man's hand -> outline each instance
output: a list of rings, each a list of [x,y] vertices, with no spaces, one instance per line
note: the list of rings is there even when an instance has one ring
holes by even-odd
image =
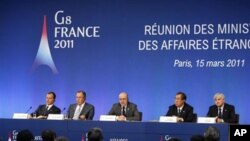
[[[32,116],[29,114],[27,118],[30,119],[32,119]]]
[[[85,115],[81,115],[79,118],[79,119],[83,120],[87,120],[86,119]]]
[[[117,116],[116,119],[119,121],[126,121],[126,117],[122,115],[121,116]]]
[[[46,119],[48,117],[46,116],[39,116],[35,119]]]
[[[177,122],[183,122],[185,120],[183,118],[177,117]]]
[[[216,122],[219,123],[223,123],[225,121],[223,119],[216,117]]]

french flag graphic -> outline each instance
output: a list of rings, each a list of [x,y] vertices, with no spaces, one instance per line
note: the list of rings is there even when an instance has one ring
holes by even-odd
[[[161,135],[160,141],[163,141],[163,136]]]
[[[82,134],[82,140],[80,141],[84,141],[84,134]]]
[[[12,141],[11,138],[11,132],[9,132],[8,137],[8,141]]]

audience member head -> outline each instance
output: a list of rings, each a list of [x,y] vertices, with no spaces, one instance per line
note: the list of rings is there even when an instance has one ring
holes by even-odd
[[[56,141],[69,141],[68,138],[67,138],[63,136],[60,136],[56,138]]]
[[[193,135],[190,139],[190,141],[204,141],[204,136],[200,135]]]
[[[87,135],[88,139],[88,141],[102,141],[103,139],[103,134],[101,129],[99,128],[92,128],[92,129],[88,131]]]
[[[42,132],[42,136],[41,134],[43,141],[54,141],[56,138],[56,133],[53,131],[48,129],[43,131]]]
[[[22,131],[18,132],[17,136],[16,141],[33,141],[34,140],[34,136],[33,135],[29,130],[25,129],[26,130],[20,130]]]
[[[209,127],[205,130],[204,135],[205,141],[219,141],[220,139],[220,131],[215,127],[211,126]]]

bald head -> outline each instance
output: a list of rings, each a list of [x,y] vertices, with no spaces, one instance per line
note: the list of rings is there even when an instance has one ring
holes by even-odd
[[[126,106],[128,102],[128,94],[125,92],[121,92],[119,95],[119,102],[121,105],[122,106]]]

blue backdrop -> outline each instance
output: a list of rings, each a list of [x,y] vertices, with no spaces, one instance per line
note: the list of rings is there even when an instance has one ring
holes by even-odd
[[[225,0],[221,1],[213,0],[202,1],[198,0],[187,0],[183,1],[169,0],[138,1],[130,0],[119,1],[113,0],[103,1],[90,0],[76,1],[42,0],[34,2],[30,1],[0,1],[0,117],[11,118],[14,112],[24,112],[32,105],[32,112],[40,104],[44,104],[47,91],[55,91],[57,95],[56,104],[62,109],[75,101],[75,91],[82,89],[87,92],[87,101],[95,106],[96,110],[94,119],[98,120],[100,115],[108,113],[113,103],[118,102],[118,95],[120,91],[128,92],[130,100],[138,105],[139,110],[143,112],[143,121],[156,120],[167,112],[169,105],[173,104],[176,92],[183,91],[188,95],[187,101],[194,107],[194,111],[200,116],[205,116],[210,105],[214,104],[213,95],[217,92],[223,92],[226,97],[226,102],[235,105],[236,111],[240,116],[240,123],[250,123],[248,106],[250,77],[249,72],[250,47],[246,49],[225,49],[213,50],[211,44],[214,38],[233,39],[245,39],[249,40],[250,2],[239,0]],[[180,35],[176,34],[172,35],[167,34],[163,35],[145,35],[145,25],[188,25],[192,27],[196,24],[213,24],[215,32],[218,24],[245,24],[245,29],[236,31],[244,31],[244,33],[214,34],[198,34]],[[192,40],[204,39],[209,41],[209,50],[194,50],[190,49],[184,50],[139,50],[139,41],[154,40],[161,42],[165,40]],[[54,73],[48,65],[40,65],[36,68],[32,69],[40,43],[45,14],[47,21],[48,42],[51,54],[58,73]],[[73,28],[82,27],[94,27],[98,27],[98,37],[55,37],[55,27]],[[196,60],[203,60],[208,61],[226,61],[230,59],[240,59],[240,66],[230,67],[213,67],[209,66],[197,67]],[[58,15],[57,20],[70,16],[71,24],[58,25],[55,20],[57,11],[64,11]],[[55,48],[56,42],[70,41],[74,42],[73,48]],[[192,68],[174,66],[174,60],[192,61]]]

